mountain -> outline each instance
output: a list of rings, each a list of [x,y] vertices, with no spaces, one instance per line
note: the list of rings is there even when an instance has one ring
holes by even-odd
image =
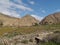
[[[23,17],[22,16],[20,24],[23,24],[23,26],[26,25],[28,26],[35,25],[36,22],[38,24],[40,22],[33,17],[29,15],[27,15]]]
[[[29,15],[27,15],[21,18],[17,18],[5,15],[1,13],[0,14],[0,25],[7,26],[30,26],[35,25],[36,22],[38,25],[39,21],[37,20],[33,17]]]
[[[60,12],[56,12],[58,13],[51,14],[45,17],[40,23],[41,24],[60,24]]]

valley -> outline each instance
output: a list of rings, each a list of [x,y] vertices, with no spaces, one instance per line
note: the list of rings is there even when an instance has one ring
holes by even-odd
[[[0,45],[60,45],[60,21],[59,21],[60,18],[58,17],[57,16],[58,12],[55,16],[56,16],[56,19],[54,17],[53,18],[54,14],[51,19],[51,16],[49,15],[42,20],[41,22],[36,19],[33,17],[29,15],[27,15],[21,18],[16,18],[7,16],[0,14],[0,18],[1,16],[0,21]],[[55,24],[55,19],[57,22]],[[59,14],[60,14],[60,13],[59,12]],[[2,20],[2,18],[3,18],[3,19]],[[52,23],[52,21],[53,21],[53,22]],[[50,22],[51,22],[51,23],[50,24]],[[57,20],[57,19],[58,19],[58,20]]]

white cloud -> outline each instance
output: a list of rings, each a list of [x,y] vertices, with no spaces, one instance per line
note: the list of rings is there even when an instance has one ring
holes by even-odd
[[[20,16],[17,12],[16,14],[16,11],[11,11],[11,12],[6,10],[1,12],[1,13],[8,15],[12,17],[15,17],[20,18]]]
[[[29,3],[33,5],[35,4],[35,1],[29,0],[28,1]]]
[[[34,4],[36,3],[33,1],[29,1],[29,3],[33,5]]]
[[[24,5],[18,5],[14,3],[10,4],[14,6],[17,8],[19,8],[24,11],[29,10],[27,11],[32,11],[34,10],[28,7],[22,6]]]
[[[40,8],[40,11],[43,13],[47,13],[45,12],[47,11],[42,8]]]
[[[58,10],[55,10],[55,12],[60,12],[60,9],[56,9]]]
[[[31,16],[35,17],[35,18],[40,21],[44,18],[33,14]]]
[[[16,8],[21,9],[21,10],[26,11],[27,10],[27,11],[33,11],[34,10],[28,7],[26,7],[25,5],[23,5],[22,0],[17,0],[17,2],[20,2],[21,4],[18,5],[18,4],[16,4],[12,2],[10,0],[0,0],[0,12],[8,15],[7,15],[14,16],[14,17],[20,17],[20,14],[19,13],[17,13]],[[11,6],[14,6],[14,8],[13,9],[11,8]],[[16,1],[16,0],[15,0]],[[12,10],[11,9],[12,9]]]
[[[23,4],[22,0],[13,0],[14,2],[18,2],[19,4]]]
[[[46,13],[46,11],[44,10],[40,11],[43,13]]]

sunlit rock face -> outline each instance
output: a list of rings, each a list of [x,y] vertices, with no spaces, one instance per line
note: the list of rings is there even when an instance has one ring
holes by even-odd
[[[39,21],[33,17],[29,15],[27,15],[21,18],[11,17],[0,13],[0,26],[2,24],[4,26],[11,26],[15,27],[26,26],[32,26],[36,24],[39,24]]]
[[[41,24],[60,24],[60,12],[52,14],[51,14],[45,17],[40,23]]]

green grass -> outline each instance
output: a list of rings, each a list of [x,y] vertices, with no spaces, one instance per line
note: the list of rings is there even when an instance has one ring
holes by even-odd
[[[14,27],[0,27],[0,36],[4,34],[5,33],[9,33],[14,32],[26,34],[31,33],[38,31],[44,30],[49,31],[56,30],[60,30],[60,24],[58,25],[59,24],[55,25],[42,25],[38,26],[40,25],[36,26],[26,27],[15,28],[17,27],[12,28]]]
[[[47,42],[45,43],[41,43],[37,45],[60,45],[60,43],[51,42]]]

